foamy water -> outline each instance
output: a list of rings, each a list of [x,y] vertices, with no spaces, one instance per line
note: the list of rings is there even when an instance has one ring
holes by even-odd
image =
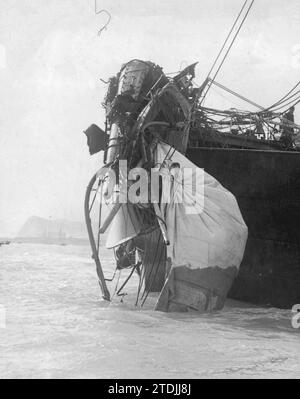
[[[223,311],[208,315],[182,314],[175,313],[169,314],[152,311],[155,297],[151,297],[142,309],[134,306],[137,283],[137,278],[131,279],[126,289],[128,293],[122,304],[116,296],[111,304],[101,301],[95,270],[88,246],[62,246],[31,244],[12,244],[0,248],[0,307],[6,311],[6,328],[0,328],[0,378],[240,378],[300,378],[300,329],[293,329],[291,323],[291,310],[267,309],[244,303],[228,300]],[[102,256],[106,274],[111,277],[114,269],[111,253],[104,250]]]

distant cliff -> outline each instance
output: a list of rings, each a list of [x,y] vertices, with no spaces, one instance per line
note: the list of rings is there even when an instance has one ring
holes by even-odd
[[[16,240],[19,241],[35,241],[49,243],[64,243],[87,241],[87,234],[85,224],[82,222],[77,222],[59,219],[50,220],[35,216],[32,216],[26,221],[17,235]]]

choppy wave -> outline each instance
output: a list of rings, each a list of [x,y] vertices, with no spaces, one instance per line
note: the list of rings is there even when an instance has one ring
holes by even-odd
[[[111,304],[101,301],[95,270],[88,246],[64,246],[29,244],[11,244],[0,249],[0,307],[6,311],[6,328],[0,328],[0,378],[216,378],[300,378],[300,329],[293,329],[291,323],[292,311],[257,307],[249,304],[228,300],[223,311],[205,315],[154,312],[155,295],[150,296],[143,309],[134,306],[137,282],[136,278],[132,279],[126,288],[127,293],[122,302],[116,296]],[[114,270],[110,251],[103,250],[102,260],[107,275],[112,275]]]

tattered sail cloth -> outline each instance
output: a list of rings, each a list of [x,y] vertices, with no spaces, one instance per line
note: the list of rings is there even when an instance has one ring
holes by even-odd
[[[242,260],[247,239],[248,231],[241,214],[235,197],[215,179],[203,170],[197,167],[184,156],[166,144],[158,143],[155,152],[156,164],[161,166],[163,189],[161,209],[165,221],[170,244],[167,248],[167,253],[170,265],[170,271],[157,303],[156,309],[166,311],[195,310],[204,311],[222,308],[229,290],[236,275]]]

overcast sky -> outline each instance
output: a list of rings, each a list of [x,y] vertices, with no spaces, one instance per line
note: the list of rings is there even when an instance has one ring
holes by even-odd
[[[95,0],[0,0],[0,98],[0,236],[15,234],[27,217],[34,215],[50,218],[83,219],[83,201],[86,184],[100,163],[99,155],[89,156],[85,137],[82,131],[92,123],[103,125],[104,112],[101,106],[106,87],[100,80],[114,75],[123,63],[133,58],[149,60],[161,65],[165,72],[172,72],[198,60],[196,81],[201,84],[244,1],[238,0],[98,0],[97,10],[108,9],[113,19],[100,36],[96,35],[107,19],[106,14],[95,15]],[[264,106],[268,106],[283,95],[300,79],[300,0],[256,0],[247,20],[218,77],[218,81]],[[226,107],[238,106],[246,108],[234,98],[231,102],[226,94],[214,89],[207,100],[207,105]],[[300,121],[299,108],[296,113],[296,121]]]

